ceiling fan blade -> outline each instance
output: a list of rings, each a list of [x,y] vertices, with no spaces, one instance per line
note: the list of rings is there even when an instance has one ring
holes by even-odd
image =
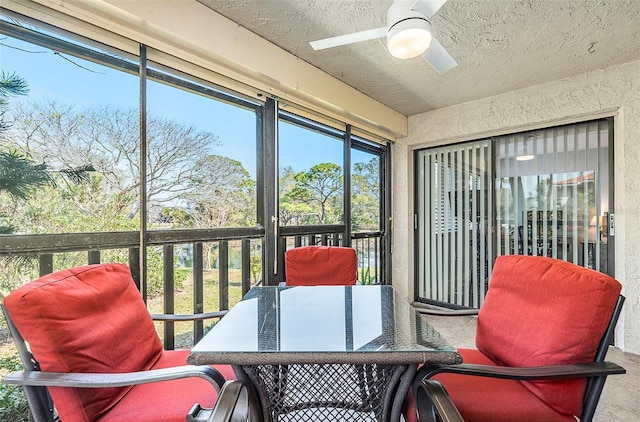
[[[411,10],[414,10],[420,12],[430,18],[434,15],[447,0],[416,0]]]
[[[324,39],[310,42],[310,44],[314,50],[320,50],[368,40],[385,37],[387,34],[387,27],[381,27],[379,28],[342,35]]]
[[[431,43],[428,49],[423,55],[424,58],[441,74],[446,72],[451,69],[455,68],[458,64],[453,58],[435,38],[432,38]]]

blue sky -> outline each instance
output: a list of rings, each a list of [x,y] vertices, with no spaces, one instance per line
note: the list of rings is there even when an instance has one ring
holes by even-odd
[[[79,108],[106,105],[128,108],[137,107],[139,84],[137,77],[74,57],[57,53],[45,48],[3,36],[0,40],[0,65],[5,74],[14,72],[27,81],[30,90],[29,101],[53,99],[66,104],[76,104]],[[157,83],[150,82],[147,87],[148,97],[148,112],[170,118],[185,125],[192,125],[217,135],[221,144],[213,147],[213,153],[230,157],[240,161],[254,179],[256,171],[255,146],[256,133],[254,116],[252,112]],[[342,143],[322,135],[287,124],[280,124],[280,168],[290,166],[296,171],[308,170],[312,166],[321,162],[334,162],[341,165]]]

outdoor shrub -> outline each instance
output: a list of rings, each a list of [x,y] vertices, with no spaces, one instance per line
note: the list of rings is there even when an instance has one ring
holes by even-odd
[[[18,386],[0,384],[0,420],[4,422],[28,422],[32,421],[26,399],[22,387]],[[0,364],[1,372],[5,373],[18,370],[22,370],[22,366],[17,356],[11,356],[0,359]]]

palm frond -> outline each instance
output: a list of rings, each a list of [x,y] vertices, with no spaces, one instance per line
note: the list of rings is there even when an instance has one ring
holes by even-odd
[[[53,185],[53,178],[49,172],[49,168],[45,163],[39,164],[34,164],[32,160],[17,151],[0,151],[0,192],[5,192],[14,197],[22,200],[26,199],[30,192],[37,187],[44,185]]]
[[[85,165],[73,168],[63,169],[59,171],[65,178],[75,184],[79,184],[85,182],[89,179],[90,172],[96,172],[95,168],[90,164]]]

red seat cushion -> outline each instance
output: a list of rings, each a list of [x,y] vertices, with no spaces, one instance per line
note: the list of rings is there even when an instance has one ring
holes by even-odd
[[[211,383],[199,378],[187,378],[182,379],[134,386],[111,411],[101,418],[99,422],[117,422],[128,421],[151,422],[184,422],[186,415],[195,403],[199,403],[203,407],[212,408],[216,401],[218,395]],[[177,350],[175,351],[165,351],[160,359],[152,369],[175,367],[185,365],[189,350]],[[236,378],[231,365],[215,365],[214,367],[228,380]]]
[[[600,341],[610,320],[622,287],[615,279],[602,273],[552,258],[516,255],[498,256],[493,269],[488,291],[478,316],[476,335],[477,350],[460,349],[464,363],[510,366],[541,366],[593,362]],[[575,421],[581,415],[586,383],[585,379],[533,382],[448,374],[439,374],[433,378],[441,381],[465,419],[475,421],[502,421],[525,420],[548,421]],[[405,404],[405,417],[408,422],[415,421],[415,402],[411,393]]]
[[[285,267],[286,285],[290,286],[305,285],[309,286],[320,285],[355,285],[357,277],[357,257],[354,248],[330,246],[307,246],[290,249],[286,252]]]
[[[621,289],[621,284],[608,275],[567,262],[551,258],[515,255],[499,256],[494,266],[488,291],[478,316],[476,336],[476,346],[481,352],[498,365],[513,366],[536,366],[593,362],[599,342],[609,322]],[[576,380],[523,382],[526,388],[557,411],[569,415],[581,415],[586,382],[583,378]]]
[[[520,381],[481,377],[450,374],[438,374],[432,378],[442,382],[464,419],[475,422],[518,421],[571,422],[577,421],[573,416],[560,414],[532,394]],[[474,349],[459,349],[463,362],[468,363],[491,365],[496,365],[480,352]],[[415,398],[411,392],[407,396],[403,413],[406,422],[417,422]]]
[[[485,301],[480,310],[476,335],[476,347],[496,364],[508,366],[533,366],[593,362],[598,346],[609,321],[622,287],[615,279],[603,273],[553,258],[512,255],[499,256],[494,266]],[[577,380],[524,382],[528,389],[560,413],[579,416],[582,412],[582,405],[587,380]]]
[[[163,355],[163,349],[152,320],[126,266],[121,264],[100,264],[80,267],[49,274],[18,289],[6,297],[4,304],[16,327],[30,346],[33,354],[43,371],[60,372],[130,372],[147,370],[157,366],[186,365],[185,353]],[[156,406],[163,410],[170,406],[176,391],[190,391],[203,385],[202,380],[178,381],[170,392],[162,391],[162,383],[152,386],[99,389],[49,388],[59,414],[63,421],[95,421],[101,418],[122,401],[127,402],[124,398],[129,392],[140,399],[136,406]],[[209,404],[215,396],[213,388],[209,387],[205,392]],[[153,396],[142,399],[146,391],[154,391]],[[183,420],[190,407],[179,418],[174,420]],[[192,397],[182,401],[197,402]],[[197,387],[191,387],[191,381],[196,381]],[[158,401],[160,397],[167,397],[166,401]]]

